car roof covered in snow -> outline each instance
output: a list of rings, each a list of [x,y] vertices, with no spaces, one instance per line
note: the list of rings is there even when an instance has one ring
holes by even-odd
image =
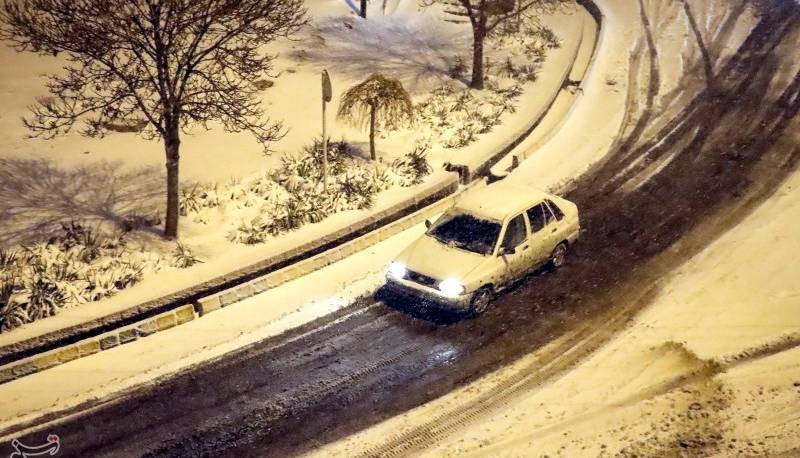
[[[472,214],[486,218],[501,221],[508,217],[519,213],[549,197],[547,193],[538,189],[524,185],[514,184],[501,180],[486,187],[467,192],[458,199],[455,206]]]

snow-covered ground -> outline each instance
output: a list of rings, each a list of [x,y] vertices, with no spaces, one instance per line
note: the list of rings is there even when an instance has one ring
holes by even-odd
[[[301,325],[346,306],[355,298],[375,290],[384,280],[385,268],[394,257],[425,230],[425,225],[419,224],[387,240],[334,264],[185,324],[132,343],[105,351],[0,385],[0,397],[3,401],[0,411],[0,430],[22,421],[79,404],[84,401],[123,392],[132,387],[175,372]]]
[[[622,332],[554,383],[521,390],[425,451],[428,456],[696,456],[702,446],[703,456],[762,455],[766,451],[791,455],[800,449],[800,350],[792,346],[800,342],[800,290],[797,285],[796,259],[800,258],[800,240],[786,229],[795,227],[800,218],[800,173],[794,173],[772,196],[738,224],[664,279],[653,302]],[[5,400],[0,427],[97,397],[101,397],[229,351],[337,309],[350,297],[368,291],[381,281],[384,264],[424,229],[418,226],[353,257],[181,327],[2,385],[0,395]],[[618,137],[626,107],[630,53],[641,33],[637,10],[626,0],[598,0],[606,14],[598,59],[593,64],[578,105],[569,113],[561,128],[508,178],[553,188],[573,178],[605,155]],[[445,417],[489,390],[538,367],[539,353],[534,353],[469,386],[319,450],[318,456],[351,456],[437,418]],[[664,76],[668,89],[678,76]]]
[[[423,226],[411,229],[352,257],[190,323],[130,344],[65,364],[44,372],[28,376],[0,386],[0,394],[8,402],[4,405],[0,428],[46,412],[70,407],[85,400],[122,392],[129,387],[184,368],[291,328],[333,311],[347,303],[347,299],[372,291],[382,282],[386,264],[422,232]],[[94,314],[101,303],[91,305],[95,311],[83,310],[68,311],[52,319],[39,322],[42,327],[49,321],[62,323],[68,313],[75,319]],[[140,297],[132,291],[109,299],[114,302]],[[161,286],[168,287],[163,280],[148,284],[159,295]],[[118,361],[137,361],[136,365],[121,367]],[[18,335],[29,335],[31,331],[21,328]],[[347,222],[341,214],[331,218]],[[562,181],[573,177],[561,176]],[[97,367],[109,368],[98,372]],[[18,339],[11,333],[8,338]],[[521,118],[520,125],[528,121]]]
[[[800,241],[791,230],[800,220],[800,172],[795,172],[762,204],[740,222],[658,283],[657,295],[633,322],[581,363],[544,385],[536,382],[535,373],[550,369],[552,361],[542,357],[558,349],[560,339],[462,389],[318,450],[314,456],[355,456],[412,431],[432,431],[440,440],[413,455],[436,456],[546,456],[550,457],[673,456],[800,456],[800,288],[797,284]],[[650,74],[628,64],[637,60],[627,52],[640,53],[638,10],[623,0],[598,0],[605,15],[605,28],[623,33],[602,36],[600,58],[593,68],[606,74],[605,81],[589,80],[583,98],[555,136],[507,178],[558,189],[562,179],[599,160],[621,133],[606,123],[609,117],[625,128],[624,107],[631,98],[624,93],[629,70],[646,85],[630,84],[636,100],[644,100]],[[680,59],[694,43],[678,3],[652,1],[641,2],[660,32],[655,34],[659,48],[660,81],[656,121],[681,105],[669,97],[690,98],[702,85],[691,76],[703,77],[689,59]],[[717,49],[727,54],[742,41],[741,31],[752,25],[752,16],[741,12],[731,15],[739,3],[689,1],[706,27],[716,31]],[[607,100],[612,104],[607,118],[589,110],[591,100]],[[608,43],[624,44],[613,60],[603,61],[602,52]],[[555,148],[570,152],[574,160],[558,161]],[[733,20],[721,33],[718,26],[732,16]],[[628,114],[635,119],[643,107],[636,107]],[[610,332],[599,322],[595,333]],[[578,130],[585,125],[598,126],[597,130]],[[498,386],[506,396],[492,394]],[[778,74],[775,84],[786,84]]]
[[[441,9],[434,8],[419,9],[415,0],[372,2],[367,22],[355,16],[353,5],[341,0],[308,0],[311,24],[294,38],[267,45],[266,51],[277,55],[271,79],[274,85],[264,90],[265,112],[289,128],[287,135],[271,146],[275,153],[265,157],[257,143],[245,134],[227,134],[213,124],[210,131],[197,129],[182,140],[182,187],[190,191],[195,183],[218,184],[218,194],[233,194],[279,167],[284,153],[297,154],[319,134],[320,102],[318,94],[320,71],[326,67],[331,75],[335,94],[328,110],[331,140],[346,139],[363,156],[368,135],[335,119],[334,114],[341,92],[376,71],[401,80],[418,104],[430,99],[432,90],[451,84],[453,95],[443,98],[448,104],[465,90],[465,81],[447,76],[458,57],[469,63],[471,32],[469,26],[443,22]],[[64,60],[17,53],[6,46],[0,47],[1,104],[0,127],[5,134],[0,139],[0,214],[7,215],[0,230],[0,247],[42,240],[49,229],[68,219],[115,226],[131,215],[147,216],[160,214],[164,197],[163,150],[161,143],[145,141],[133,133],[112,133],[101,139],[85,139],[75,132],[53,140],[29,139],[19,119],[36,98],[45,94],[43,74],[57,72]],[[373,210],[348,210],[252,247],[228,240],[232,230],[249,223],[260,208],[246,201],[189,214],[181,219],[182,242],[202,263],[183,269],[173,268],[175,244],[159,239],[157,227],[136,230],[126,236],[130,249],[151,252],[162,260],[146,267],[144,281],[124,291],[125,296],[97,300],[85,317],[97,316],[107,304],[109,310],[148,300],[250,264],[313,237],[319,237],[381,208],[385,208],[443,178],[435,173],[416,188],[393,188],[379,193]],[[444,129],[420,121],[414,128],[377,135],[378,158],[386,165],[410,151],[417,140],[432,142],[428,157],[435,171],[448,161],[484,154],[509,141],[541,108],[553,87],[541,92],[538,81],[517,83],[507,76],[491,79],[499,91],[517,86],[518,96],[486,89],[476,94],[464,116],[482,112],[473,120],[451,115]],[[547,51],[545,60],[533,66],[533,72],[548,78],[571,64],[585,18],[575,6],[543,18],[541,23],[555,31],[561,47]],[[495,115],[500,117],[490,134],[478,134],[475,141],[463,147],[445,148],[459,122],[478,123]],[[498,75],[507,57],[516,66],[528,64],[518,41],[510,40],[506,44],[487,47],[487,57]],[[64,324],[54,322],[41,328],[53,329]],[[29,329],[25,335],[41,334]]]
[[[363,147],[367,144],[367,134],[334,119],[340,93],[376,71],[401,80],[417,102],[445,81],[465,85],[446,76],[456,58],[469,59],[471,46],[471,32],[468,25],[458,25],[443,21],[441,12],[435,8],[418,9],[416,0],[396,0],[387,2],[386,16],[382,14],[380,2],[371,2],[370,19],[362,22],[344,0],[308,0],[306,4],[313,22],[293,40],[284,40],[267,46],[266,51],[276,53],[274,86],[264,90],[265,112],[271,118],[282,121],[289,130],[285,137],[271,146],[275,153],[264,157],[258,144],[246,134],[227,134],[212,124],[212,130],[197,129],[182,139],[181,175],[185,183],[224,183],[258,173],[277,164],[283,153],[298,152],[320,134],[319,72],[325,67],[330,72],[334,89],[329,111],[329,134],[332,139],[344,138]],[[43,180],[46,176],[37,176],[33,161],[44,161],[54,169],[39,172],[48,176],[82,170],[99,190],[113,182],[120,192],[135,183],[148,188],[146,192],[138,189],[125,200],[110,203],[115,207],[162,196],[163,147],[160,143],[147,141],[132,133],[111,133],[102,139],[85,139],[76,132],[51,140],[29,139],[20,119],[37,98],[46,95],[44,75],[58,71],[63,62],[59,57],[46,58],[28,53],[17,53],[7,46],[0,46],[0,101],[4,109],[0,119],[0,157],[9,161],[4,168],[16,165],[19,169],[7,173],[32,175],[28,178]],[[420,128],[378,135],[377,146],[386,163],[408,151],[414,137],[428,133]],[[581,24],[580,18],[573,20],[577,8],[542,19],[563,40],[572,40],[573,30]],[[489,48],[486,57],[496,63],[502,61],[508,50]],[[523,112],[503,117],[503,126],[528,121]],[[563,46],[556,54],[571,52],[568,46]],[[435,153],[430,159],[439,163],[449,157],[437,158]],[[469,148],[454,152],[460,155],[469,154]],[[546,60],[540,72],[550,72]],[[73,217],[81,217],[80,208],[76,208]],[[491,148],[493,143],[484,143],[479,148]],[[494,142],[501,143],[506,138],[496,138]]]
[[[633,44],[641,33],[636,9],[628,2],[602,1],[603,22],[594,59],[591,63],[580,91],[576,96],[577,103],[559,108],[568,112],[556,119],[557,112],[545,123],[548,130],[532,136],[510,153],[524,159],[519,167],[507,178],[513,181],[519,181],[547,190],[556,190],[567,181],[582,174],[609,152],[618,133],[624,117],[630,66],[629,57]]]
[[[773,195],[744,220],[685,263],[660,283],[657,296],[629,327],[564,376],[545,386],[534,386],[507,398],[493,411],[454,431],[424,456],[539,456],[564,457],[633,456],[765,456],[800,449],[800,288],[797,283],[800,239],[786,230],[800,222],[800,173],[795,172]],[[546,347],[462,389],[320,450],[317,456],[351,456],[438,418],[444,418],[507,380],[542,368],[538,361]]]

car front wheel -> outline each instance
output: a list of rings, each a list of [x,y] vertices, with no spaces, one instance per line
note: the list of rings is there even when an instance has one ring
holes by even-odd
[[[473,295],[471,299],[471,310],[477,314],[481,314],[485,312],[493,298],[494,294],[492,289],[488,286],[484,286],[476,291]]]

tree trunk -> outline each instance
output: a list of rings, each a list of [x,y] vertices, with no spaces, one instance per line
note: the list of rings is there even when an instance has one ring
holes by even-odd
[[[370,153],[372,161],[376,160],[375,139],[376,118],[376,114],[377,108],[375,104],[371,104],[370,117]]]
[[[167,176],[167,206],[165,222],[165,230],[164,235],[169,238],[178,238],[179,204],[179,150],[180,144],[179,129],[176,127],[167,132],[165,139],[166,162]]]
[[[360,15],[362,18],[366,18],[367,16],[367,0],[361,0],[360,5]]]
[[[485,20],[480,20],[480,22],[473,27],[473,53],[472,76],[470,87],[476,89],[483,89],[484,85],[484,40],[486,33],[485,29],[486,27]]]

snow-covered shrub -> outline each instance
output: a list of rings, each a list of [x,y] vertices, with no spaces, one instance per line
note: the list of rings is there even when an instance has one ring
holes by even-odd
[[[535,64],[539,64],[543,63],[546,57],[547,52],[547,48],[543,46],[538,42],[532,42],[527,44],[524,49],[524,54],[528,59],[530,61]]]
[[[424,177],[431,173],[432,169],[427,159],[428,145],[421,144],[415,146],[415,148],[400,158],[396,159],[392,164],[393,171],[398,177],[399,184],[405,187],[415,185],[421,183]]]
[[[452,100],[449,106],[449,112],[466,112],[470,109],[474,107],[475,97],[471,90],[464,90],[459,93],[455,94],[455,96]]]
[[[357,209],[371,208],[374,203],[374,197],[378,190],[376,185],[377,181],[368,174],[357,171],[349,171],[340,176],[338,181],[339,189],[343,197],[349,205]]]
[[[110,235],[72,221],[62,224],[62,231],[48,240],[24,247],[21,252],[0,251],[0,331],[5,331],[29,322],[56,314],[62,308],[107,297],[140,281],[146,271],[160,270],[160,260],[157,255],[133,250],[128,247],[123,235]]]
[[[202,262],[198,257],[194,255],[190,249],[179,241],[172,253],[172,259],[171,266],[179,268],[187,268]]]
[[[354,157],[352,147],[343,140],[328,142],[328,184],[325,188],[322,183],[322,142],[318,139],[303,150],[302,154],[284,156],[278,169],[253,181],[243,184],[251,192],[261,195],[266,202],[261,206],[257,217],[243,220],[237,227],[228,233],[227,238],[236,243],[254,244],[264,242],[271,236],[276,236],[310,223],[318,223],[335,212],[372,207],[377,193],[390,187],[396,181],[385,166]]]
[[[486,60],[484,67],[486,78],[484,91],[473,91],[453,82],[441,85],[416,105],[418,120],[430,129],[432,140],[448,148],[462,148],[475,141],[479,135],[488,133],[501,122],[502,115],[516,111],[523,84],[536,81],[548,51],[560,47],[561,43],[553,31],[541,25],[536,16],[524,15],[517,21],[509,21],[506,27],[499,27],[489,36],[487,45],[494,50],[494,61]]]
[[[0,248],[0,272],[10,272],[16,267],[19,256],[16,250],[6,249]]]
[[[281,232],[293,230],[298,228],[305,224],[309,219],[310,204],[311,199],[308,198],[308,194],[302,195],[294,195],[279,206],[281,207],[280,218],[276,219],[275,223]]]
[[[486,91],[456,90],[450,85],[444,85],[432,92],[430,96],[417,105],[419,119],[432,130],[434,138],[440,142],[447,148],[458,148],[466,146],[475,141],[478,135],[488,133],[501,122],[502,114],[516,112],[516,100],[522,93],[521,85],[517,82],[503,83],[492,77],[487,80]]]
[[[263,219],[259,216],[258,216],[248,221],[242,221],[237,228],[229,233],[228,238],[231,242],[246,244],[256,244],[264,242],[270,234],[269,229],[269,223],[265,223]]]
[[[561,41],[552,29],[544,26],[540,26],[536,28],[536,32],[534,35],[540,39],[543,44],[543,47],[550,49],[557,49],[561,47]]]
[[[352,147],[343,139],[336,141],[328,141],[327,150],[328,170],[329,174],[336,175],[344,172],[347,167],[347,159],[352,157]],[[321,175],[321,171],[323,159],[323,143],[321,139],[315,139],[312,145],[307,145],[304,149],[306,156],[312,159],[314,164]]]
[[[286,199],[288,196],[286,189],[279,184],[268,174],[262,174],[246,184],[248,192],[258,196],[262,202],[266,202],[268,204],[276,204]]]
[[[0,332],[6,331],[22,325],[31,321],[24,307],[15,299],[15,293],[20,289],[16,278],[10,275],[3,275],[0,279]]]
[[[145,266],[143,262],[136,260],[125,261],[115,260],[109,267],[109,271],[114,281],[114,286],[116,290],[122,290],[132,286],[142,280],[144,274]]]
[[[214,184],[205,186],[198,184],[193,185],[191,189],[182,189],[180,197],[180,215],[186,216],[190,213],[196,213],[204,209],[218,207],[221,203],[221,197],[218,184]]]
[[[445,139],[444,146],[447,148],[458,148],[466,146],[470,144],[475,140],[478,129],[472,124],[464,124],[453,132],[450,136]]]
[[[517,98],[522,95],[523,91],[522,85],[518,83],[515,83],[505,87],[498,87],[492,91],[493,93],[498,96],[501,100],[513,102]]]
[[[33,321],[54,315],[65,303],[65,296],[63,292],[59,287],[58,282],[64,280],[56,277],[42,264],[37,263],[32,265],[32,275],[26,282],[27,295],[26,313],[31,321]]]

